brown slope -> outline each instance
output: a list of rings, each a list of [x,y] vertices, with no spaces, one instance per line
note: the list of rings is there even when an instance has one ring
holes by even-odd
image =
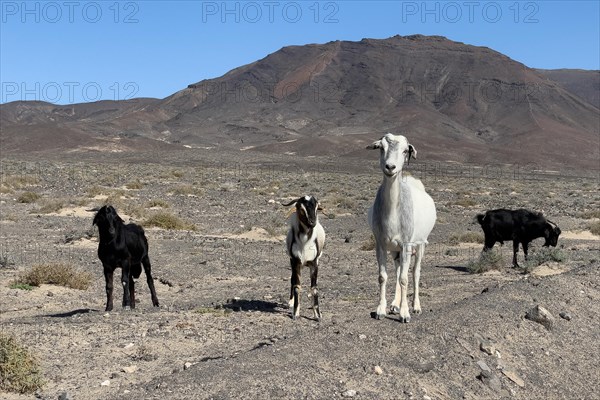
[[[104,109],[50,122],[101,137],[141,136],[152,139],[198,146],[221,146],[303,154],[330,154],[367,155],[355,148],[387,131],[404,133],[427,154],[428,159],[480,162],[512,163],[515,159],[553,166],[569,163],[575,167],[598,167],[598,109],[539,73],[491,49],[454,42],[442,37],[396,36],[385,40],[364,39],[359,42],[336,41],[328,43],[286,47],[258,61],[235,69],[219,78],[199,82],[162,100],[111,110]],[[32,123],[47,122],[48,110],[45,115],[29,117]],[[11,117],[8,126],[15,121],[21,128],[24,122]]]
[[[594,106],[600,109],[600,70],[562,69],[549,70],[541,69],[536,69],[537,72],[547,78],[558,83],[566,89]]]

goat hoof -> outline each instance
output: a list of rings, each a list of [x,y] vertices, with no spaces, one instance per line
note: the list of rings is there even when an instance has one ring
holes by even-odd
[[[399,322],[404,323],[409,323],[411,318],[409,317],[411,316],[406,317],[402,317],[402,315],[399,319]]]
[[[375,315],[375,319],[380,320],[385,319],[386,315],[387,314],[382,314],[376,313]]]
[[[128,311],[132,310],[131,309],[131,307],[129,306],[123,306],[123,310]]]
[[[390,309],[390,314],[399,314],[400,312],[400,308],[396,306],[391,306]]]

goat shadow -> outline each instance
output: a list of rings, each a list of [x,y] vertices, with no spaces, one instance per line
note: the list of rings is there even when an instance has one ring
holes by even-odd
[[[469,269],[465,266],[457,265],[437,265],[434,267],[439,268],[451,269],[459,272],[470,273]]]
[[[235,312],[246,311],[256,311],[272,313],[279,313],[283,312],[279,309],[282,307],[280,303],[260,300],[255,300],[235,299],[233,300],[229,300],[225,305],[224,303],[223,308],[231,310]]]
[[[80,314],[86,314],[92,312],[97,312],[100,310],[92,309],[76,309],[76,310],[65,312],[64,313],[50,314],[45,315],[46,317],[57,318],[65,318]]]

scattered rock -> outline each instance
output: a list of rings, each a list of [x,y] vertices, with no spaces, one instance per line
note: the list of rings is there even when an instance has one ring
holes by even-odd
[[[106,380],[102,382],[101,385],[102,386],[110,386],[110,380]]]
[[[560,317],[568,321],[571,321],[572,317],[570,313],[564,311],[559,314]]]
[[[383,372],[382,368],[378,365],[377,364],[374,368],[374,372],[378,375],[382,375],[383,373]]]
[[[193,364],[190,362],[186,362],[184,365],[184,370],[188,370]]]
[[[123,367],[121,370],[126,373],[130,374],[136,371],[137,370],[137,366],[130,366],[126,367]]]
[[[477,364],[481,369],[483,371],[491,372],[491,370],[489,366],[482,360],[478,361],[477,360]]]
[[[509,368],[504,368],[503,370],[502,368],[502,373],[509,379],[520,387],[524,387],[525,383],[523,379],[513,370]]]
[[[359,339],[363,340],[367,338],[368,337],[364,334],[360,334],[359,337]]]
[[[134,346],[134,345],[133,343],[129,343],[125,345],[124,348],[124,349],[128,349]]]
[[[541,324],[548,330],[551,331],[554,325],[555,319],[546,309],[538,305],[537,305],[531,309],[526,313],[525,318]]]
[[[53,293],[49,291],[47,294],[48,297],[52,297],[55,295]]]
[[[113,372],[112,374],[111,372],[110,379],[115,379],[119,376],[117,372]]]
[[[496,349],[494,345],[490,341],[486,340],[482,340],[480,343],[480,350],[484,352],[489,355],[493,355],[495,353]]]
[[[481,370],[483,371],[476,377],[488,386],[494,391],[498,391],[502,390],[502,386],[501,382],[497,376],[490,371],[485,370]]]
[[[423,398],[423,400],[432,400],[432,398],[430,396],[426,395],[424,395]]]
[[[351,398],[356,396],[357,392],[354,390],[350,389],[342,393],[342,396],[346,398]]]
[[[69,400],[73,399],[69,396],[68,392],[63,392],[58,396],[58,400]]]

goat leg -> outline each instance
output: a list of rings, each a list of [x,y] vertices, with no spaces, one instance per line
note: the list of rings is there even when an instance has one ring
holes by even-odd
[[[130,300],[131,308],[134,309],[135,307],[135,283],[133,277],[130,273],[129,282],[129,286]]]
[[[151,272],[151,266],[149,258],[147,256],[142,259],[142,262],[147,279],[147,283],[149,287],[151,294],[152,302],[154,307],[159,307],[159,303],[156,292],[153,278]]]
[[[519,266],[517,260],[517,256],[519,245],[519,241],[517,240],[513,240],[513,267],[515,268],[519,268]]]
[[[130,261],[128,257],[127,259],[123,259],[121,267],[122,267],[122,275],[121,280],[123,288],[123,301],[122,305],[125,310],[131,309],[130,304]]]
[[[315,259],[312,263],[310,268],[311,278],[311,289],[313,300],[313,311],[315,319],[316,318],[319,322],[321,318],[321,314],[319,306],[318,297],[317,277],[318,273],[318,261]]]
[[[299,259],[292,257],[291,260],[292,273],[291,280],[291,297],[290,301],[293,305],[292,319],[296,320],[299,315],[299,305],[300,297],[299,299],[300,289],[300,277],[301,269],[302,265]]]
[[[114,270],[109,266],[105,264],[104,267],[104,273],[106,285],[106,291],[107,299],[105,311],[112,311],[113,307],[113,274]]]

